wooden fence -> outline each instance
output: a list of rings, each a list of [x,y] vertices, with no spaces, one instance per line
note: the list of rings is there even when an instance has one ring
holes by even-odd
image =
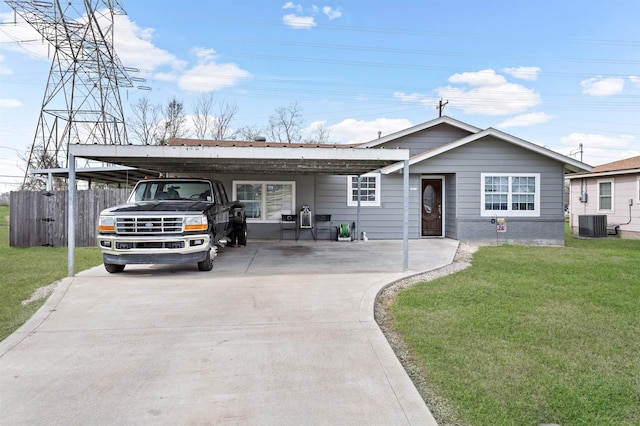
[[[68,192],[64,190],[47,192],[41,191],[26,191],[10,192],[10,245],[19,247],[42,246],[67,246],[67,222]],[[96,233],[97,223],[100,211],[105,208],[124,203],[130,192],[130,189],[97,189],[76,191],[76,200],[75,243],[77,247],[89,247],[96,246]]]

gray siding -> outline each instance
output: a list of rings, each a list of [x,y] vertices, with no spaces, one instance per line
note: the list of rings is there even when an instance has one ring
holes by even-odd
[[[314,195],[315,175],[266,175],[244,174],[242,175],[234,175],[214,176],[213,178],[221,181],[229,192],[228,196],[233,199],[233,181],[243,180],[260,182],[267,181],[294,181],[296,189],[295,206],[295,211],[299,212],[304,204],[309,205],[314,214],[316,213],[316,205]],[[280,223],[266,223],[248,222],[248,238],[260,240],[263,239],[280,239]],[[311,235],[309,231],[305,230],[299,234],[301,239],[312,239]],[[286,232],[284,236],[288,239],[293,238],[294,234],[291,232]]]
[[[445,124],[438,125],[399,139],[394,140],[381,145],[386,148],[402,148],[410,150],[410,155],[420,154],[453,142],[462,138],[469,136],[471,133],[465,130]]]
[[[445,222],[445,237],[455,239],[457,239],[457,224],[456,217],[457,207],[456,186],[457,178],[455,174],[445,175],[445,202],[444,206]]]
[[[360,231],[366,232],[369,239],[402,239],[403,227],[403,175],[381,176],[381,207],[361,207],[360,220]],[[316,179],[316,201],[318,208],[318,213],[330,213],[332,217],[332,224],[336,226],[342,223],[352,224],[357,218],[357,208],[347,206],[347,176],[329,176],[319,175]],[[409,238],[418,238],[420,233],[419,224],[420,205],[419,200],[420,185],[419,178],[415,176],[410,176],[410,188],[417,188],[417,190],[410,190],[409,211]]]
[[[504,239],[535,244],[564,244],[563,187],[564,169],[561,163],[504,141],[489,137],[468,144],[412,166],[412,173],[418,172],[427,174],[456,173],[456,221],[455,230],[457,239],[466,241],[495,242],[496,237],[495,226],[490,223],[490,218],[480,217],[481,199],[481,173],[540,173],[541,178],[540,217],[528,218],[508,218],[507,233],[499,235]]]
[[[486,244],[507,242],[546,245],[551,244],[564,245],[563,183],[564,167],[562,163],[493,137],[486,137],[411,166],[409,201],[409,239],[421,238],[421,178],[425,175],[440,175],[445,177],[445,196],[444,215],[445,237]],[[481,173],[539,173],[541,177],[540,216],[531,218],[507,218],[507,232],[498,234],[489,217],[481,217]],[[357,221],[357,208],[347,206],[347,176],[322,175],[292,176],[239,175],[220,177],[230,191],[233,180],[280,181],[296,181],[296,207],[298,211],[304,203],[310,206],[314,214],[331,214],[332,220],[329,225],[336,227],[343,223],[351,224]],[[401,239],[403,231],[403,172],[381,176],[381,207],[361,207],[360,228],[370,239]],[[448,126],[438,126],[424,132],[384,145],[391,148],[395,146],[410,147],[420,153],[468,135],[468,132]],[[280,239],[280,223],[249,223],[249,236],[254,239]],[[300,239],[310,239],[312,235],[304,230],[300,235]]]

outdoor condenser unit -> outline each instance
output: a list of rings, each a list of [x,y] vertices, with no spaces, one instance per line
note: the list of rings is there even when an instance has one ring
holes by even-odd
[[[582,237],[599,238],[607,236],[607,215],[579,215],[579,236]]]

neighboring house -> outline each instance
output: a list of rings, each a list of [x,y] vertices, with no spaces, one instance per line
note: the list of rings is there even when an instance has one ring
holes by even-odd
[[[539,245],[564,245],[564,179],[567,174],[590,171],[590,166],[540,146],[491,128],[483,130],[445,116],[354,147],[361,148],[409,149],[411,154],[409,162],[409,238],[444,237],[483,244],[509,243]],[[401,239],[403,235],[403,175],[404,161],[364,175],[360,178],[360,206],[358,210],[358,176],[328,175],[321,172],[280,175],[244,174],[217,176],[232,192],[231,197],[247,204],[250,239],[277,239],[281,237],[281,214],[297,214],[306,205],[314,214],[331,215],[330,227],[355,223],[359,217],[359,230],[366,232],[369,239]],[[208,141],[175,139],[169,145],[233,146],[238,147],[275,146],[279,144],[263,142]],[[300,238],[310,239],[310,233],[300,232]]]
[[[591,173],[586,173],[569,176],[570,182],[569,208],[572,233],[578,233],[580,216],[595,215],[607,215],[608,234],[617,234],[624,238],[640,238],[640,178],[640,156],[634,157],[601,165],[594,167]]]

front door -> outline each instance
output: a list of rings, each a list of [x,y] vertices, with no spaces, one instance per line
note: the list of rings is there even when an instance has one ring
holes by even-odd
[[[422,179],[422,236],[442,236],[442,179]]]

